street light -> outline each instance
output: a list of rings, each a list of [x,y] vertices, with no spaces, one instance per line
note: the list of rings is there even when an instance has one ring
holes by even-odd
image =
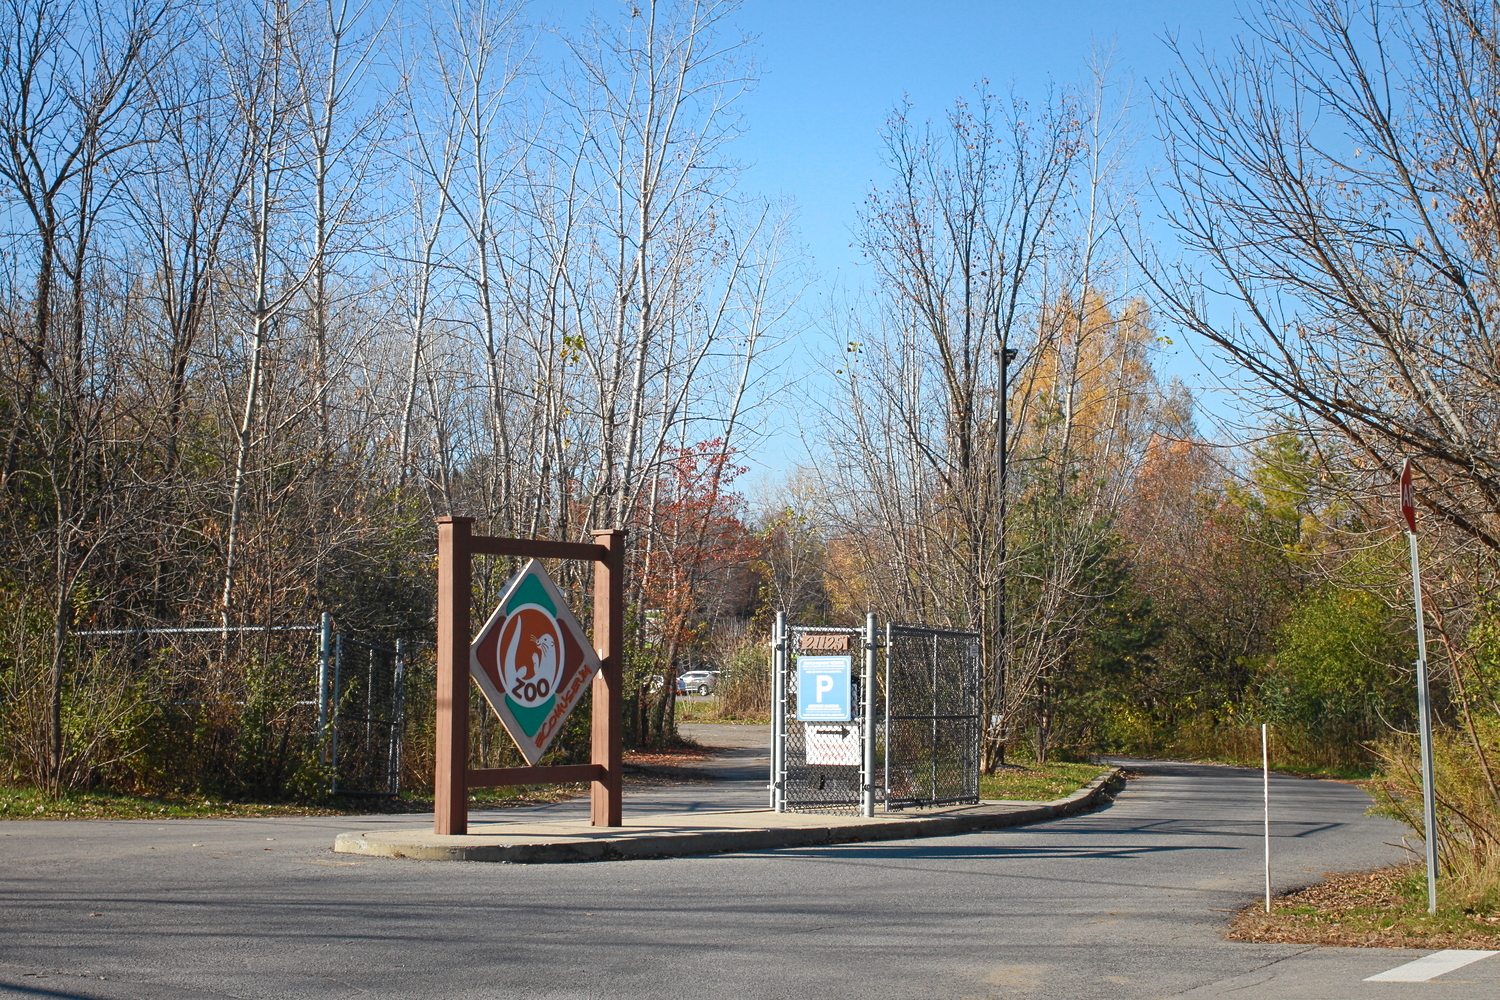
[[[1019,357],[1016,349],[1002,346],[998,354],[1000,362],[1000,384],[999,417],[997,431],[998,513],[998,565],[1000,572],[994,661],[996,702],[991,713],[990,724],[1001,728],[998,737],[1003,755],[1006,667],[1007,615],[1007,589],[1008,574],[1005,569],[1007,557],[1006,523],[1007,511],[1008,429],[1008,367]]]

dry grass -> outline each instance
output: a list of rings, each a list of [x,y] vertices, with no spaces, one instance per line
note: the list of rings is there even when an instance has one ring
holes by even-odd
[[[676,718],[679,723],[700,723],[770,724],[770,717],[766,713],[753,711],[736,714],[726,700],[716,697],[712,697],[694,702],[683,699],[676,700]]]
[[[1427,914],[1424,870],[1419,865],[1405,865],[1358,873],[1330,873],[1323,883],[1273,898],[1270,915],[1260,901],[1234,915],[1225,936],[1233,941],[1296,943],[1351,947],[1500,949],[1500,912],[1480,912],[1445,906],[1435,915]]]

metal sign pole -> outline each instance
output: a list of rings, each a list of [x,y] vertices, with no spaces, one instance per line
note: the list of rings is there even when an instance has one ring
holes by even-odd
[[[1435,809],[1435,771],[1433,757],[1424,614],[1421,587],[1411,460],[1407,458],[1403,464],[1400,483],[1400,503],[1403,516],[1406,522],[1412,578],[1418,652],[1416,664],[1423,795],[1424,839],[1428,893],[1428,912],[1435,915],[1437,908],[1437,842],[1438,834]]]
[[[1437,874],[1437,829],[1435,809],[1435,771],[1433,755],[1430,704],[1424,618],[1416,533],[1408,532],[1412,572],[1418,649],[1417,672],[1419,723],[1423,785],[1424,832],[1428,893],[1428,912],[1435,915],[1437,908],[1436,882]]]
[[[1263,723],[1261,727],[1263,770],[1264,835],[1265,900],[1265,911],[1269,914],[1271,910],[1270,845],[1269,777],[1268,758],[1268,725]]]

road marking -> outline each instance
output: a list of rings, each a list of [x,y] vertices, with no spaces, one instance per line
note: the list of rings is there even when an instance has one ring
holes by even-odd
[[[1424,982],[1477,961],[1500,953],[1496,951],[1452,949],[1436,952],[1382,973],[1368,977],[1363,981],[1392,982]]]

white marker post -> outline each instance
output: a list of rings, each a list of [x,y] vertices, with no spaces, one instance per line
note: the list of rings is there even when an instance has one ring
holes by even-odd
[[[1428,912],[1435,915],[1437,907],[1436,883],[1437,873],[1437,828],[1435,810],[1435,772],[1433,758],[1423,603],[1421,590],[1411,461],[1407,458],[1403,463],[1400,485],[1400,500],[1402,515],[1406,522],[1412,575],[1418,651],[1417,668],[1419,724],[1423,779],[1424,836],[1428,887]]]
[[[1264,817],[1265,913],[1271,913],[1270,845],[1269,818],[1269,780],[1268,757],[1268,726],[1263,722],[1262,727],[1263,787]]]

